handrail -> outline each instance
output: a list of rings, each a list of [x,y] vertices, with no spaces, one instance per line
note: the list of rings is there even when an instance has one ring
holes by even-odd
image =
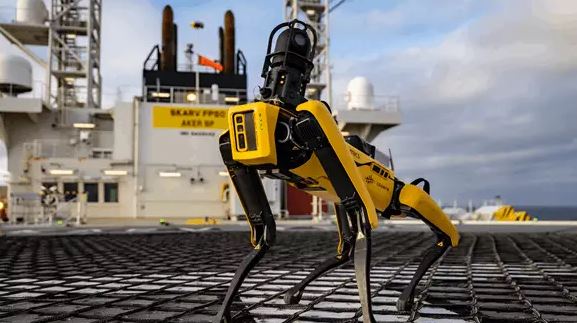
[[[246,74],[247,62],[246,58],[243,52],[239,49],[237,52],[236,57],[236,74],[241,75],[241,74],[244,75]],[[242,73],[240,72],[241,70],[241,64],[242,66]]]
[[[192,103],[187,99],[187,95],[191,92],[195,92],[195,88],[188,87],[168,86],[143,86],[144,93],[143,98],[144,102],[157,102],[180,103]],[[219,93],[238,98],[239,102],[244,102],[248,99],[246,90],[242,89],[219,88]],[[211,94],[205,94],[201,92],[200,98],[198,96],[199,103],[204,104],[227,104],[220,99],[215,101],[211,98]],[[162,98],[160,97],[152,97],[150,93],[162,93],[167,93],[167,96]],[[212,90],[209,88],[203,88],[200,89]]]
[[[160,50],[159,45],[155,45],[147,56],[145,60],[143,65],[143,69],[149,71],[154,70],[158,70],[160,62]],[[153,63],[152,67],[148,68],[146,67],[150,64],[148,63],[153,59],[152,56],[156,53],[156,57]]]

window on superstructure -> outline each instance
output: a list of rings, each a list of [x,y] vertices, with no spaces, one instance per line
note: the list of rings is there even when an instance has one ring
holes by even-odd
[[[78,191],[78,183],[74,182],[67,182],[63,183],[63,188],[64,200],[67,202],[73,200],[77,197]]]
[[[112,151],[108,150],[94,150],[90,153],[92,154],[91,157],[95,159],[112,159]]]
[[[118,192],[118,183],[104,183],[104,202],[109,203],[116,203],[119,201]]]
[[[98,194],[98,183],[84,183],[84,191],[87,195],[87,200],[85,201],[92,203],[96,203],[99,201]]]

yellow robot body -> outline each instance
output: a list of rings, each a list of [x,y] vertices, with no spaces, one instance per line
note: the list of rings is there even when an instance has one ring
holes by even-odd
[[[349,153],[355,164],[358,174],[362,179],[377,212],[383,212],[390,203],[394,184],[394,173],[379,162],[365,154],[351,145],[346,143]],[[330,202],[338,203],[340,200],[326,174],[320,162],[316,156],[312,155],[310,159],[304,164],[297,168],[291,170],[291,173],[303,178],[309,179],[317,184],[312,184],[305,188],[301,189]]]
[[[296,111],[310,111],[317,119],[356,188],[367,209],[371,226],[374,228],[378,227],[377,211],[382,213],[390,203],[394,184],[394,176],[393,172],[377,161],[351,145],[345,142],[332,116],[325,106],[320,101],[309,101],[298,106]],[[261,102],[257,102],[230,108],[228,116],[233,159],[248,166],[264,165],[277,163],[277,153],[275,147],[275,131],[278,124],[279,107]],[[318,158],[313,153],[304,164],[290,170],[291,173],[305,180],[306,187],[300,187],[310,194],[338,204],[340,200]]]
[[[312,100],[299,105],[295,111],[307,111],[315,116],[358,192],[366,207],[371,228],[378,227],[377,212],[384,212],[392,201],[395,177],[392,170],[345,141],[329,111],[321,102]],[[264,102],[256,102],[230,108],[228,116],[233,159],[247,166],[277,165],[277,154],[275,140],[275,133],[281,108]],[[417,212],[432,225],[449,236],[453,246],[458,245],[459,235],[455,227],[428,194],[415,185],[406,184],[400,192],[399,201]],[[288,181],[290,185],[296,186],[310,194],[331,202],[339,203],[340,199],[316,154],[312,154],[307,161],[288,171],[300,181]],[[283,113],[293,114],[289,110]]]

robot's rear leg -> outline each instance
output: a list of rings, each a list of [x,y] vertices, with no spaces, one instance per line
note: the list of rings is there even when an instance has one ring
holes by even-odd
[[[397,302],[397,309],[402,312],[411,310],[414,302],[414,295],[419,282],[424,275],[431,266],[433,264],[444,254],[450,245],[450,241],[445,237],[437,233],[437,242],[425,252],[422,262],[419,265],[416,272],[408,285],[401,294]]]
[[[456,233],[456,229],[442,211],[430,197],[430,186],[427,180],[420,178],[415,180],[410,184],[405,185],[401,187],[400,211],[407,216],[419,219],[426,223],[435,234],[437,238],[434,245],[429,248],[424,254],[423,258],[410,282],[401,294],[397,302],[397,309],[400,311],[409,311],[413,307],[416,290],[419,282],[427,271],[437,260],[443,256],[450,246],[458,244],[458,233]],[[422,209],[428,211],[422,214],[412,207],[427,205],[430,207]],[[411,198],[404,197],[401,192],[406,189],[410,190]],[[422,190],[415,187],[420,183],[424,183]],[[457,240],[453,243],[450,236]]]
[[[350,226],[347,216],[346,211],[342,205],[335,205],[339,237],[339,244],[337,248],[337,255],[326,259],[318,267],[299,283],[287,291],[284,297],[285,304],[295,304],[299,303],[305,288],[314,280],[328,271],[350,261],[354,248],[356,232],[356,223],[353,222],[354,226]]]

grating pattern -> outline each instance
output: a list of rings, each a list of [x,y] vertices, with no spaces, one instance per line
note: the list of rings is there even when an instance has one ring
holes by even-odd
[[[77,236],[20,237],[0,238],[0,322],[94,322],[98,321],[127,322],[156,321],[185,322],[208,322],[216,312],[237,264],[249,250],[246,232],[207,232],[190,233],[136,234],[108,234]],[[450,250],[421,282],[419,295],[411,313],[397,313],[395,304],[400,291],[409,281],[417,267],[420,255],[433,241],[432,234],[419,232],[376,232],[373,239],[372,285],[375,317],[379,322],[392,321],[441,322],[507,321],[577,322],[577,234],[518,233],[510,234],[465,233],[459,248]],[[236,322],[355,322],[361,320],[353,267],[348,265],[335,270],[314,282],[306,291],[300,305],[285,305],[282,300],[283,293],[307,274],[324,258],[332,255],[336,242],[335,232],[322,231],[287,231],[278,233],[278,243],[246,280],[239,299],[232,305]]]

